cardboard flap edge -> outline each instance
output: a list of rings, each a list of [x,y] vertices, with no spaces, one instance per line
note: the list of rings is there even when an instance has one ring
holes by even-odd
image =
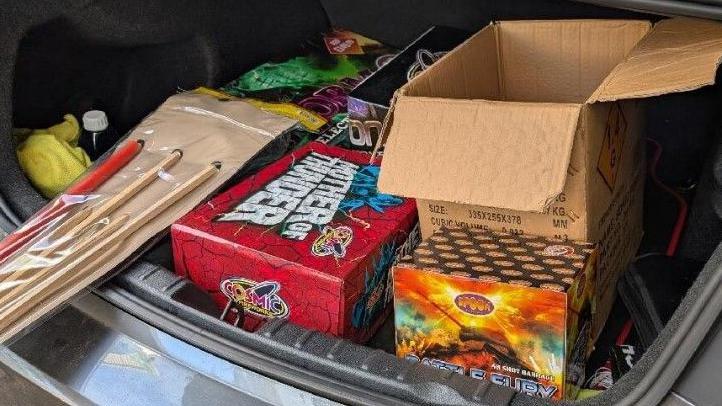
[[[661,21],[655,25],[622,62],[615,67],[588,99],[586,103],[605,102],[620,100],[651,97],[666,94],[690,91],[714,84],[716,73],[722,59],[722,24],[711,21],[681,17]]]
[[[378,184],[379,191],[408,197],[523,211],[541,212],[563,191],[583,104],[509,102],[478,100],[442,99],[399,95],[395,102],[394,124],[387,128],[388,136]],[[444,133],[454,133],[455,137],[439,137]],[[520,121],[514,117],[526,117]]]

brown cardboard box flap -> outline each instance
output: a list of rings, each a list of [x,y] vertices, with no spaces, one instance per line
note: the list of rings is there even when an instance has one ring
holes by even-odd
[[[592,95],[588,102],[610,101],[614,100],[655,96],[667,93],[693,90],[714,83],[716,71],[722,56],[722,23],[688,18],[675,18],[658,22],[653,28],[637,45],[622,63],[617,65]]]
[[[390,135],[386,144],[378,188],[384,192],[405,196],[526,211],[541,211],[563,190],[581,108],[581,104],[508,102],[420,97],[399,95],[395,104],[394,119],[405,122],[404,126],[390,126]]]
[[[539,20],[535,21],[503,21],[496,23],[498,41],[500,85],[504,100],[547,102],[584,103],[618,63],[623,61],[639,41],[651,30],[652,26],[648,21],[628,20]]]

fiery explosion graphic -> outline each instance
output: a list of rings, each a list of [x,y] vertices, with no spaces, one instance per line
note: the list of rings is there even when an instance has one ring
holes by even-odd
[[[398,267],[394,275],[397,337],[397,355],[403,357],[412,353],[421,358],[428,357],[446,361],[469,368],[491,369],[493,364],[516,367],[534,371],[547,376],[557,383],[561,383],[564,371],[566,302],[564,293],[547,290],[477,280]],[[466,299],[470,294],[480,296],[493,303],[493,310],[487,314],[474,314],[459,307],[454,300],[461,295]],[[542,378],[540,382],[549,381]]]

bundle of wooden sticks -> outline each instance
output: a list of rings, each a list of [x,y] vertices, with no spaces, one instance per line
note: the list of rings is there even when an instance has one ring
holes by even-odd
[[[210,163],[204,168],[185,181],[173,187],[162,197],[153,201],[139,214],[122,213],[122,206],[133,199],[149,199],[143,191],[183,158],[183,153],[179,149],[171,152],[156,165],[125,185],[119,193],[99,199],[89,199],[80,204],[65,205],[63,199],[56,199],[50,207],[43,210],[21,229],[0,243],[0,342],[5,342],[16,333],[31,324],[37,317],[37,309],[55,297],[62,297],[64,292],[78,289],[78,284],[87,281],[88,277],[95,269],[87,265],[101,263],[116,253],[125,240],[219,172],[219,164]],[[64,195],[84,195],[90,193],[108,180],[143,151],[142,141],[130,140],[90,173],[67,191]]]

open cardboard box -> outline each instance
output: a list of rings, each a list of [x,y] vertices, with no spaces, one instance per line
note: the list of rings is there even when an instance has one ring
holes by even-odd
[[[695,89],[713,83],[722,48],[722,25],[707,21],[681,18],[662,21],[654,26],[645,21],[621,20],[586,20],[497,22],[486,27],[397,91],[384,131],[385,151],[378,187],[382,192],[417,198],[423,238],[444,225],[486,228],[508,232],[560,237],[600,243],[600,261],[597,276],[597,301],[592,332],[598,334],[612,306],[616,279],[634,255],[642,235],[641,219],[644,164],[644,141],[641,98]]]

